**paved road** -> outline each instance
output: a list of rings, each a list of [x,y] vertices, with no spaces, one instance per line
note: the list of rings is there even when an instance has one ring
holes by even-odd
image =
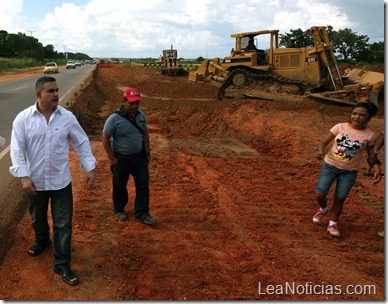
[[[0,82],[0,136],[6,138],[6,143],[3,149],[0,148],[0,220],[4,222],[15,218],[8,213],[19,213],[20,203],[16,198],[22,196],[20,184],[9,172],[9,168],[11,164],[9,153],[9,146],[13,120],[19,112],[36,102],[35,85],[36,80],[45,74],[42,73],[29,76],[20,79],[3,82]],[[57,80],[59,88],[60,98],[60,104],[64,105],[71,99],[79,87],[90,74],[95,69],[96,65],[85,65],[75,69],[67,70],[64,68],[60,68],[59,73],[53,75]],[[4,236],[0,231],[0,242]]]

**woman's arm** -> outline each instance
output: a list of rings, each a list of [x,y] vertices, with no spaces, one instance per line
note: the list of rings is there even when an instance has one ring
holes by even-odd
[[[322,160],[325,155],[325,149],[328,144],[335,138],[335,135],[333,133],[329,132],[328,132],[326,136],[321,140],[318,146],[318,151],[316,154],[316,156],[318,160]]]

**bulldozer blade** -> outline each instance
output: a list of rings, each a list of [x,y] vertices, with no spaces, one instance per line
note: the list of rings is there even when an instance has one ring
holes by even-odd
[[[297,95],[293,95],[285,93],[277,93],[267,92],[256,90],[250,90],[244,91],[227,89],[226,94],[227,97],[236,98],[252,98],[268,100],[279,101],[295,102],[299,102],[303,101],[304,102],[308,101],[312,102],[316,102],[320,100],[343,104],[348,105],[354,105],[357,103],[330,97],[324,96],[318,93],[316,94]]]
[[[246,97],[253,98],[269,100],[280,101],[292,101],[290,102],[297,101],[303,101],[306,99],[305,96],[299,95],[293,95],[285,93],[277,93],[267,92],[256,90],[248,90],[239,94]],[[227,96],[230,96],[231,91],[227,90]]]
[[[322,100],[327,101],[344,104],[348,105],[352,105],[352,106],[356,104],[356,102],[354,102],[343,100],[336,98],[324,96],[318,93],[312,93],[314,94],[310,94],[306,95],[306,98],[318,99]]]

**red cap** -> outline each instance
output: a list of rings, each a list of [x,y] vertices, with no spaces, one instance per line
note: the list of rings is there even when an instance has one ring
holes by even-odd
[[[141,96],[139,90],[136,88],[128,88],[124,93],[122,98],[122,102],[126,101],[125,100],[125,99],[129,102],[133,102],[141,100]]]

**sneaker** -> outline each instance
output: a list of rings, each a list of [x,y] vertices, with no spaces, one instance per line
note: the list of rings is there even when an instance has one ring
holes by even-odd
[[[329,225],[327,229],[331,235],[338,237],[340,236],[340,234],[338,226],[335,224],[333,225]]]
[[[377,236],[384,237],[384,231],[381,231],[377,233],[379,235]]]
[[[317,213],[314,215],[313,219],[313,223],[320,223],[325,215],[327,215],[329,211],[329,210],[328,208],[326,212],[323,212],[320,208]]]
[[[149,215],[148,215],[143,219],[136,219],[136,221],[149,225],[153,225],[157,223],[158,221],[157,219],[152,217]]]
[[[115,217],[121,221],[126,221],[127,219],[127,217],[124,212],[115,212]]]

